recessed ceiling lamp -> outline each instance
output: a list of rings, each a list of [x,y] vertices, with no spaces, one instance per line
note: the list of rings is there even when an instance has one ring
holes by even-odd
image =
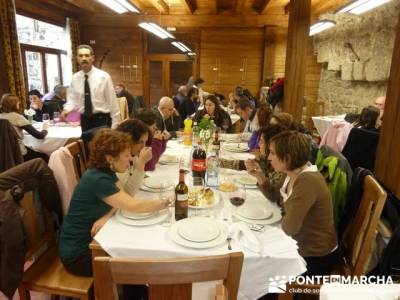
[[[138,24],[140,27],[154,34],[162,39],[170,38],[174,39],[175,37],[163,28],[154,23],[150,22],[142,22]]]
[[[192,52],[190,48],[189,48],[184,44],[181,42],[174,41],[170,43],[179,49],[183,52]]]
[[[124,0],[97,0],[100,2],[111,9],[120,14],[130,11],[131,12],[139,13],[139,10],[134,6],[130,3]]]
[[[336,25],[336,23],[335,21],[325,20],[321,20],[310,27],[309,37],[310,36],[311,36],[328,29]]]
[[[337,12],[339,13],[348,12],[350,13],[359,15],[364,13],[365,12],[391,1],[392,0],[358,0],[344,7]]]

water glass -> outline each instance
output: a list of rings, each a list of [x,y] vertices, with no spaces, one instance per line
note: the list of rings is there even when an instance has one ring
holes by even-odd
[[[204,179],[200,177],[194,177],[192,181],[188,180],[187,182],[188,188],[188,196],[191,201],[195,207],[195,214],[193,215],[197,216],[198,214],[198,208],[202,206],[203,204],[204,191],[205,187]]]
[[[50,120],[50,115],[47,113],[43,113],[42,118],[43,123],[47,123],[48,124]]]
[[[175,199],[175,195],[172,183],[168,181],[161,181],[160,184],[159,199],[163,202],[168,201],[169,204],[167,208],[167,213],[168,215],[166,220],[162,225],[166,226],[170,226],[174,221],[175,219],[174,212],[174,208],[175,202],[174,204]]]
[[[183,155],[180,157],[179,164],[179,169],[185,171],[185,175],[187,175],[191,170],[191,155]]]
[[[59,123],[60,121],[60,112],[54,112],[53,117],[54,124],[55,123]]]

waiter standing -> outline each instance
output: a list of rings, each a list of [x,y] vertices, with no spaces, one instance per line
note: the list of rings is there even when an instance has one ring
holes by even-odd
[[[115,94],[112,81],[109,74],[93,66],[95,58],[93,48],[87,45],[79,45],[77,51],[77,59],[82,70],[73,74],[70,86],[68,90],[67,99],[62,116],[64,117],[73,110],[81,112],[81,122],[82,132],[101,127],[110,127],[115,128],[120,121],[120,112],[117,100]]]

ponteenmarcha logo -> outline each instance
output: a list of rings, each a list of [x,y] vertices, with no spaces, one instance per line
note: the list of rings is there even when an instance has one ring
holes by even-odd
[[[286,284],[289,278],[287,276],[283,275],[284,276],[280,276],[270,277],[268,280],[268,293],[285,293],[286,291]]]

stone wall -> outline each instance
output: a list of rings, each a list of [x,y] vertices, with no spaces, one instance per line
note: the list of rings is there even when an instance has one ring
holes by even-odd
[[[386,94],[387,85],[398,18],[400,11],[400,0],[394,0],[360,16],[344,13],[335,15],[331,14],[324,15],[319,19],[328,19],[336,21],[336,26],[315,36],[314,41],[314,51],[317,56],[317,60],[321,65],[321,75],[319,89],[319,101],[325,101],[325,114],[340,114],[348,112],[359,112],[362,107],[373,103],[375,98]]]

